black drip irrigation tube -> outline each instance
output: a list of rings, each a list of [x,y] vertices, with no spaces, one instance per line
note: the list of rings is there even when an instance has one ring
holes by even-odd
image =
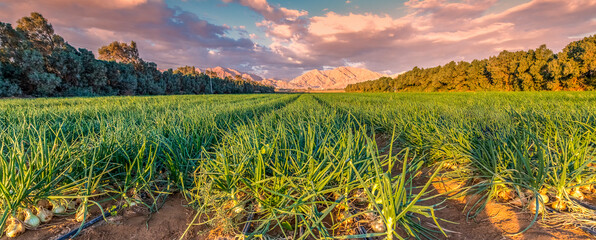
[[[596,207],[592,205],[586,203],[574,198],[572,198],[570,199],[581,206],[591,210],[596,211]],[[596,237],[596,232],[593,228],[581,226],[580,229],[590,234],[595,237]]]
[[[112,215],[112,213],[117,211],[122,207],[117,205],[116,209],[115,209],[111,211],[107,211],[103,214],[93,219],[86,223],[82,226],[67,233],[63,235],[57,239],[55,240],[66,240],[71,238],[84,229],[87,228],[103,219],[108,217]]]
[[[244,236],[248,235],[248,232],[250,228],[252,219],[253,219],[254,213],[254,212],[252,213],[248,216],[247,221],[244,227],[243,228],[243,232],[242,230]]]
[[[591,228],[585,227],[581,227],[579,228],[586,232],[592,235],[592,236],[596,237],[596,231]]]
[[[359,223],[358,225],[358,229],[357,229],[359,234],[362,235],[366,235],[367,233],[366,229],[362,226]],[[354,216],[354,218],[355,222],[359,222],[361,220],[356,216]],[[351,211],[350,211],[352,215],[355,215],[355,212],[352,208]],[[366,240],[371,240],[371,238],[367,237],[363,238]]]
[[[584,207],[591,210],[596,210],[596,207],[589,204],[583,202],[575,198],[571,198],[571,200],[572,200],[576,203],[582,206],[583,207]]]

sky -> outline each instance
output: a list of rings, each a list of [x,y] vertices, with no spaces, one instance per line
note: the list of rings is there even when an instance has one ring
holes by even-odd
[[[570,42],[596,33],[596,0],[210,0],[0,0],[0,21],[16,24],[16,20],[35,11],[41,13],[53,26],[56,33],[62,36],[73,46],[90,50],[97,53],[97,49],[114,41],[136,42],[143,60],[157,63],[160,69],[174,68],[187,65],[202,68],[220,66],[257,74],[267,78],[289,80],[311,69],[329,69],[341,66],[361,67],[387,74],[404,72],[416,66],[425,68],[445,64],[451,61],[468,61],[490,57],[504,50],[513,51],[537,48],[542,44],[557,52]]]

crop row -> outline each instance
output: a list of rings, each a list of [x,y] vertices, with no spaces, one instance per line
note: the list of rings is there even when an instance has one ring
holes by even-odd
[[[454,192],[456,197],[468,196],[468,216],[475,217],[481,212],[489,201],[507,202],[533,212],[535,221],[542,219],[551,226],[567,225],[589,229],[594,227],[593,206],[586,205],[585,198],[593,199],[596,193],[595,185],[596,181],[596,96],[592,93],[544,92],[540,93],[498,93],[374,94],[323,95],[318,97],[325,103],[351,113],[381,132],[389,132],[395,128],[398,146],[411,148],[423,157],[427,165],[443,165],[451,169],[443,174],[442,178],[460,182],[462,186]]]

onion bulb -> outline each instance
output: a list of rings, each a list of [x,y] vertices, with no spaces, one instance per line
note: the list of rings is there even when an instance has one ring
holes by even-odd
[[[38,209],[37,207],[37,215],[41,221],[42,223],[46,223],[50,221],[51,221],[52,217],[53,217],[53,213],[47,209],[43,207],[39,207]]]
[[[365,218],[371,220],[375,218],[376,218],[376,214],[372,211],[368,211],[364,213]]]
[[[244,206],[242,205],[237,205],[239,206],[236,206],[233,208],[233,212],[237,214],[243,213],[245,210]]]
[[[550,199],[549,199],[548,195],[541,193],[537,196],[541,199],[543,204],[544,204],[548,203]]]
[[[355,201],[356,203],[363,204],[367,203],[367,195],[363,189],[356,189],[354,193]]]
[[[497,195],[499,200],[503,201],[501,202],[506,202],[513,199],[515,196],[514,192],[511,189],[507,188],[502,189],[504,190],[498,191]]]
[[[37,228],[40,224],[40,218],[33,214],[31,210],[27,208],[24,209],[26,215],[24,221],[25,225],[30,228]]]
[[[263,209],[263,204],[262,206],[261,202],[259,202],[255,205],[254,206],[254,211],[257,212],[261,212]]]
[[[443,166],[444,168],[445,169],[454,170],[458,168],[458,167],[457,163],[451,162],[445,162]]]
[[[377,214],[375,213],[375,209],[373,205],[372,204],[368,204],[367,209],[364,214],[367,219],[371,221],[375,219],[376,219]]]
[[[7,236],[11,238],[15,237],[25,232],[25,228],[24,224],[17,219],[13,217],[10,220],[9,218],[10,223],[7,227],[5,231]]]
[[[86,208],[85,206],[81,206],[77,212],[75,218],[75,220],[79,222],[83,222],[85,219]]]
[[[137,203],[134,199],[132,200],[128,199],[127,201],[129,206],[132,207],[136,206],[137,204]]]
[[[567,207],[566,203],[558,198],[554,201],[551,206],[556,210],[559,211],[563,211],[567,209]]]
[[[74,210],[76,207],[76,201],[69,201],[67,205],[67,208],[70,210]]]
[[[583,185],[579,187],[582,192],[587,193],[591,193],[591,190],[592,186],[590,185]]]
[[[584,200],[584,195],[580,190],[579,188],[573,188],[570,193],[570,196],[577,199],[582,200]]]
[[[371,223],[371,227],[373,231],[378,233],[385,232],[386,232],[387,229],[385,224],[381,219],[377,219],[379,220],[374,221]]]
[[[536,214],[538,211],[538,214],[542,214],[544,212],[545,208],[544,209],[544,204],[540,202],[538,202],[538,208],[536,205],[536,199],[532,199],[530,203],[530,212],[531,210],[532,214]]]
[[[51,202],[52,204],[52,212],[55,214],[61,214],[65,213],[66,209],[61,202]]]
[[[337,192],[333,192],[334,201],[338,201],[342,196],[343,195]]]

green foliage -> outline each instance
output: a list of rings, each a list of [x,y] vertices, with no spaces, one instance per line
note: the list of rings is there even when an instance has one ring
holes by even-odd
[[[518,205],[528,210],[539,192],[549,197],[551,202],[561,200],[572,210],[559,214],[555,212],[541,214],[548,223],[589,227],[593,224],[592,215],[581,215],[589,211],[571,199],[594,194],[591,190],[596,182],[596,147],[593,143],[596,138],[596,96],[594,92],[475,92],[470,93],[379,93],[373,94],[351,93],[343,95],[323,94],[316,96],[331,107],[342,109],[379,132],[387,133],[396,128],[396,144],[403,148],[409,148],[423,157],[427,165],[449,165],[451,170],[444,172],[442,177],[467,184],[455,191],[461,193],[455,196],[473,195],[466,208],[470,217],[474,217],[483,212],[488,201],[507,201],[514,197],[521,201]],[[539,213],[534,216],[535,221],[540,220]],[[503,199],[503,194],[510,199]]]
[[[19,86],[17,85],[13,79],[8,79],[3,76],[3,74],[0,74],[0,97],[8,97],[21,94],[21,90]],[[0,73],[3,73],[3,69],[4,67],[2,63],[0,61]]]
[[[504,189],[509,189],[519,198],[534,199],[543,189],[552,200],[558,197],[574,210],[561,214],[569,220],[581,219],[581,208],[571,200],[571,190],[596,184],[596,128],[596,94],[592,92],[476,92],[470,93],[292,94],[276,94],[130,97],[114,97],[30,99],[2,99],[0,105],[0,220],[43,199],[79,199],[90,202],[115,199],[128,205],[143,204],[155,211],[165,195],[181,192],[198,214],[189,226],[203,225],[219,234],[239,234],[249,214],[254,213],[247,238],[267,238],[269,234],[297,239],[352,239],[368,237],[405,238],[445,238],[434,214],[442,208],[427,201],[433,187],[424,169],[437,166],[432,172],[438,177],[470,183],[460,189],[463,194],[477,194],[483,198],[468,205],[470,218],[482,212],[486,201],[497,199]],[[380,223],[384,230],[365,235],[354,231],[358,221],[369,230],[370,223]],[[389,144],[377,145],[375,139],[386,138]],[[554,219],[558,213],[543,214],[545,220]],[[128,66],[132,72],[134,67],[113,62],[113,67]],[[440,167],[452,165],[446,172]],[[593,211],[586,214],[593,219]]]
[[[33,47],[39,50],[45,55],[51,54],[53,50],[64,46],[65,42],[64,42],[63,38],[55,34],[52,25],[40,14],[36,12],[32,12],[30,17],[23,17],[17,21],[17,30],[22,31],[26,36],[28,40],[32,43]]]
[[[114,41],[108,45],[101,47],[98,51],[99,55],[98,59],[108,61],[114,61],[124,63],[140,63],[141,59],[140,59],[138,50],[135,42],[131,41],[130,45],[116,41]]]
[[[37,97],[54,96],[136,95],[189,94],[216,93],[234,93],[273,92],[273,87],[266,86],[255,82],[238,79],[233,80],[207,76],[202,74],[192,74],[187,70],[174,72],[170,70],[163,72],[159,71],[155,63],[146,62],[141,59],[135,42],[129,44],[114,42],[99,49],[99,61],[90,50],[82,49],[76,49],[64,41],[62,37],[55,34],[52,26],[41,14],[33,12],[30,17],[25,17],[17,21],[18,26],[15,30],[9,23],[0,23],[0,97],[21,96],[33,96]],[[185,67],[191,70],[195,67]]]
[[[590,90],[596,88],[596,35],[571,43],[556,55],[544,45],[534,50],[512,52],[504,51],[498,55],[486,59],[469,62],[451,62],[445,65],[426,69],[415,67],[411,70],[400,75],[393,79],[386,77],[370,81],[348,85],[345,90],[349,92],[383,92],[406,91],[524,91],[557,90]]]

